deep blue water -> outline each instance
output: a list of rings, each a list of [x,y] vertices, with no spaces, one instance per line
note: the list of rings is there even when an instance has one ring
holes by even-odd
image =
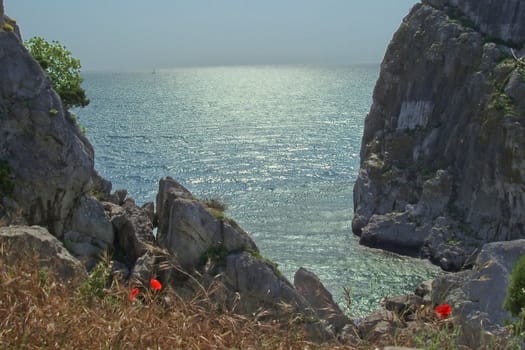
[[[361,316],[377,307],[383,296],[411,292],[418,283],[436,274],[437,270],[428,263],[360,246],[350,230],[353,212],[352,189],[359,165],[359,153],[364,119],[370,107],[372,91],[378,75],[379,66],[320,67],[298,66],[239,67],[194,68],[131,73],[87,72],[83,86],[92,102],[88,107],[77,111],[80,123],[87,128],[87,135],[95,147],[97,168],[101,174],[113,182],[114,189],[126,188],[139,204],[155,200],[159,178],[170,175],[175,178],[200,198],[219,198],[228,205],[227,213],[252,235],[264,255],[278,263],[281,270],[291,281],[298,267],[306,267],[318,275],[340,303],[344,304],[343,287],[349,288],[352,298],[350,313],[352,317]]]

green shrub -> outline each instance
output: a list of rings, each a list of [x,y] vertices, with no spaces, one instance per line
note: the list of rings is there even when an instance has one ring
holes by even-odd
[[[521,316],[522,311],[525,307],[525,255],[522,255],[514,267],[511,276],[506,298],[504,304],[504,308],[510,312],[514,316]]]
[[[80,74],[81,65],[79,60],[71,56],[71,52],[57,41],[48,42],[44,39],[40,37],[34,37],[24,42],[26,47],[33,57],[40,65],[52,81],[53,87],[60,96],[66,108],[87,106],[89,103],[84,90],[80,86],[83,80]]]
[[[11,168],[7,162],[3,160],[0,160],[0,196],[9,196],[13,193],[14,189],[14,183],[11,178],[11,173],[12,169]]]

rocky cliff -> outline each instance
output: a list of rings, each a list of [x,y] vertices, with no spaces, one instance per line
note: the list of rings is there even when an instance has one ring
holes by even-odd
[[[381,72],[374,91],[373,104],[366,119],[361,151],[361,166],[354,190],[354,216],[352,227],[362,244],[429,258],[449,270],[457,270],[470,263],[469,259],[484,242],[510,240],[525,237],[525,152],[525,64],[518,58],[525,55],[522,45],[525,40],[525,5],[519,0],[424,0],[413,8],[393,37],[381,66]]]

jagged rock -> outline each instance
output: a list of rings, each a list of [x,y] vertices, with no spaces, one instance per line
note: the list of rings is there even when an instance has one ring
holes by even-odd
[[[112,185],[111,181],[107,180],[100,175],[95,169],[92,176],[93,186],[92,191],[95,197],[100,200],[107,200],[109,197],[111,193]]]
[[[488,331],[496,335],[502,334],[505,321],[512,318],[509,312],[503,309],[503,304],[506,294],[512,269],[521,255],[525,254],[525,239],[506,242],[497,242],[484,245],[477,258],[473,269],[443,276],[434,280],[432,284],[432,300],[433,304],[450,303],[453,308],[453,315],[456,316],[463,331],[462,341],[473,348],[477,347],[487,334],[483,331]]]
[[[118,189],[108,197],[108,201],[109,201],[117,205],[123,205],[127,197],[128,193],[126,189]]]
[[[519,20],[525,11],[516,0],[493,1],[489,0],[427,0],[413,8],[393,37],[381,66],[381,73],[374,91],[373,104],[366,119],[361,151],[361,165],[354,189],[354,216],[352,228],[363,244],[426,257],[448,270],[457,270],[469,264],[469,260],[483,243],[525,237],[525,192],[523,186],[525,179],[525,128],[522,122],[524,109],[525,69],[513,58],[509,45],[491,42],[493,37],[520,43],[525,23]]]
[[[318,277],[313,272],[309,271],[304,268],[300,268],[294,275],[294,286],[297,291],[310,305],[321,319],[325,320],[334,327],[335,332],[338,333],[347,325],[353,325],[353,323],[342,311],[334,300],[331,294],[324,286]]]
[[[209,208],[202,203],[194,199],[190,192],[170,178],[160,180],[159,192],[157,199],[158,221],[159,219],[158,238],[159,245],[175,255],[181,266],[189,271],[194,269],[201,263],[206,252],[212,250],[223,251],[224,253],[241,251],[246,250],[259,251],[250,236],[231,220],[225,218],[223,213],[213,208]]]
[[[175,199],[179,198],[188,199],[194,199],[193,195],[186,188],[170,177],[166,177],[159,181],[159,190],[156,199],[156,203],[158,223],[158,231],[164,233],[168,231],[170,219],[170,211],[171,205]]]
[[[422,298],[425,303],[429,302],[431,301],[432,285],[432,280],[428,280],[428,281],[421,282],[416,288],[414,294]]]
[[[128,200],[122,207],[109,202],[104,202],[104,208],[114,229],[115,233],[116,256],[129,266],[133,266],[138,258],[146,253],[148,246],[153,245],[155,241],[153,233],[153,225],[147,213],[132,202]]]
[[[0,227],[0,254],[5,257],[8,264],[12,264],[20,260],[29,260],[35,253],[41,268],[47,268],[58,274],[57,276],[66,281],[80,279],[87,276],[86,272],[81,263],[68,252],[61,243],[44,228],[36,226],[12,226],[8,227]]]
[[[382,309],[375,311],[363,319],[358,324],[358,328],[362,339],[369,340],[373,340],[376,342],[389,342],[398,328],[399,328],[402,322],[394,312]]]
[[[383,302],[385,309],[392,311],[404,319],[411,315],[416,313],[425,303],[422,297],[414,294],[408,294],[406,295],[402,295],[390,297],[386,297]]]
[[[11,196],[20,210],[19,214],[28,223],[47,227],[52,234],[59,238],[63,237],[65,223],[81,195],[90,191],[93,168],[93,149],[63,106],[58,95],[51,89],[51,83],[38,64],[30,55],[13,32],[0,30],[0,159],[7,161],[12,171],[14,186],[14,191]]]
[[[156,225],[157,227],[157,221],[155,215],[154,203],[152,202],[146,202],[141,208],[148,217],[155,228]]]
[[[76,256],[85,260],[88,267],[93,267],[97,260],[112,249],[115,236],[113,228],[105,214],[102,204],[92,197],[84,196],[80,199],[79,206],[74,209],[72,214],[71,221],[66,225],[67,230],[63,238],[65,246]]]
[[[458,8],[468,20],[472,21],[474,26],[479,29],[482,33],[500,40],[521,44],[525,41],[525,10],[521,0],[487,0],[483,1],[477,0],[425,0],[423,1],[439,8],[454,6]]]
[[[277,271],[275,266],[268,261],[253,256],[247,251],[228,255],[225,259],[225,277],[228,284],[241,294],[241,305],[237,308],[244,313],[252,313],[262,308],[269,308],[274,309],[281,301],[293,307],[291,309],[296,311],[308,309],[309,304],[297,292],[291,284]]]

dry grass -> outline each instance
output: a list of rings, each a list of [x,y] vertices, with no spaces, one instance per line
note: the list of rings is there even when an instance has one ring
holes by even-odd
[[[36,262],[26,261],[9,268],[0,257],[0,348],[13,349],[168,349],[296,349],[337,348],[335,343],[316,345],[307,341],[300,325],[280,322],[260,322],[254,317],[248,317],[232,313],[215,311],[200,300],[184,301],[168,290],[155,294],[145,291],[141,301],[130,302],[128,288],[113,285],[102,298],[85,294],[90,288],[65,284],[61,282],[50,273],[38,269]]]
[[[110,288],[105,288],[103,281],[107,275],[107,270],[85,282],[74,284],[63,283],[50,272],[38,268],[38,261],[34,259],[25,259],[10,267],[0,255],[0,349],[205,349],[376,349],[386,345],[411,346],[428,349],[468,349],[456,345],[455,339],[459,331],[452,322],[437,321],[430,308],[421,311],[417,317],[421,325],[412,330],[400,328],[392,337],[343,346],[334,341],[317,344],[308,341],[300,322],[293,318],[282,321],[263,321],[256,315],[252,317],[244,316],[227,311],[210,301],[208,290],[189,301],[183,300],[167,287],[161,293],[153,293],[143,287],[141,295],[135,302],[129,300],[129,288],[114,283]],[[515,346],[492,344],[484,349],[520,349]]]

